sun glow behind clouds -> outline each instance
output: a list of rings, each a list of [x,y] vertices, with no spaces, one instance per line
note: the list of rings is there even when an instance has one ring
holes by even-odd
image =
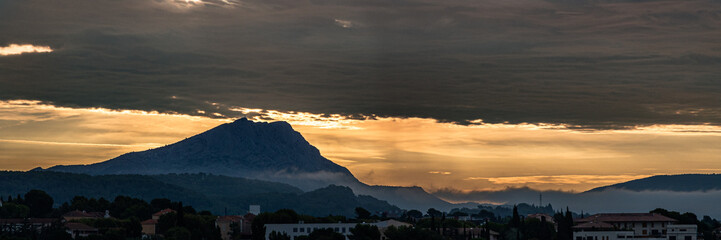
[[[562,125],[542,124],[486,124],[479,120],[477,125],[466,126],[420,118],[354,117],[337,114],[320,114],[304,112],[289,112],[252,108],[234,107],[217,118],[151,111],[61,107],[39,101],[25,100],[0,101],[0,161],[5,169],[26,170],[39,166],[46,167],[59,164],[84,164],[103,161],[127,152],[143,150],[175,142],[243,116],[255,121],[287,121],[326,157],[347,168],[362,181],[371,184],[421,186],[429,190],[451,187],[461,190],[502,189],[508,186],[527,186],[538,189],[558,189],[579,191],[656,174],[694,173],[713,173],[721,169],[721,164],[717,161],[721,151],[717,146],[721,139],[721,128],[709,125],[691,126],[662,125],[639,128],[634,130],[576,131]],[[227,108],[219,103],[212,107]]]
[[[17,55],[23,54],[26,53],[41,53],[52,52],[53,50],[48,46],[36,46],[29,44],[25,44],[21,45],[17,44],[11,44],[5,47],[0,47],[0,56]]]

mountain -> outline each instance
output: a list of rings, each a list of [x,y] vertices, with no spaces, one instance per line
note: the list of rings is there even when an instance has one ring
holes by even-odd
[[[119,195],[131,196],[149,201],[155,198],[166,198],[176,201],[181,201],[200,210],[209,210],[217,214],[222,214],[226,211],[230,214],[245,214],[249,205],[260,205],[263,211],[273,211],[285,208],[291,208],[300,213],[317,216],[326,216],[330,214],[352,216],[356,207],[362,207],[374,212],[398,212],[399,208],[369,196],[357,195],[348,187],[329,186],[306,193],[295,187],[280,183],[207,174],[126,175],[102,175],[94,176],[83,174],[76,174],[44,171],[14,172],[0,172],[0,196],[14,196],[25,193],[33,188],[45,191],[54,198],[56,206],[69,201],[75,196],[112,199]]]
[[[311,145],[286,122],[275,122],[271,123],[253,122],[244,118],[234,122],[223,124],[200,134],[166,146],[139,152],[131,152],[103,162],[87,165],[57,166],[46,169],[52,171],[79,173],[95,175],[120,174],[139,174],[146,175],[176,173],[206,173],[266,180],[287,183],[308,190],[324,187],[332,183],[358,182],[348,170],[321,156],[319,150]]]
[[[597,188],[584,192],[579,193],[558,191],[543,191],[531,189],[527,187],[519,188],[510,188],[493,191],[479,191],[465,192],[446,189],[437,191],[432,194],[450,201],[490,202],[497,204],[513,205],[523,203],[540,204],[542,195],[543,205],[550,204],[558,208],[568,208],[575,212],[595,213],[614,212],[647,212],[656,208],[662,208],[682,212],[691,212],[700,216],[707,215],[717,218],[721,218],[721,208],[718,208],[718,204],[721,200],[721,175],[717,174],[706,175],[700,174],[687,174],[683,175],[660,175]]]
[[[611,189],[622,189],[634,191],[663,191],[686,192],[704,191],[721,190],[721,174],[684,174],[680,175],[659,175],[630,181],[592,189],[587,192],[599,192]]]
[[[336,164],[322,156],[317,148],[311,145],[286,122],[275,122],[271,123],[255,122],[243,118],[230,123],[223,124],[200,134],[166,146],[139,152],[128,153],[104,162],[87,165],[56,166],[42,171],[53,171],[97,175],[120,174],[132,174],[151,175],[175,173],[204,173],[285,183],[307,191],[313,190],[333,184],[350,187],[355,193],[373,196],[405,209],[426,209],[432,207],[440,209],[450,209],[453,205],[425,192],[418,187],[369,186],[359,181],[345,168]]]

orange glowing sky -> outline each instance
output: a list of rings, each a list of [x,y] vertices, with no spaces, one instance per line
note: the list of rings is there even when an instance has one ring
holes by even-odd
[[[340,115],[291,112],[233,107],[233,111],[252,112],[257,113],[254,118],[288,121],[329,159],[349,169],[361,181],[371,184],[400,185],[404,186],[417,185],[429,190],[452,188],[459,190],[489,190],[525,186],[543,190],[558,189],[569,191],[583,191],[591,188],[658,174],[718,172],[721,168],[718,158],[721,154],[718,144],[721,139],[721,128],[707,125],[694,126],[660,125],[628,130],[580,131],[570,130],[558,125],[510,124],[486,124],[465,126],[419,118],[381,118],[361,120],[350,119]],[[143,150],[168,144],[199,133],[233,119],[203,117],[132,110],[114,110],[99,108],[80,108],[60,107],[38,101],[20,100],[0,101],[0,161],[5,169],[20,170],[64,164],[86,164],[106,160],[126,152]]]
[[[359,180],[371,184],[420,186],[428,190],[489,190],[527,186],[535,189],[577,191],[657,174],[721,173],[721,0],[592,1],[500,0],[379,0],[317,1],[277,0],[129,0],[119,1],[73,0],[53,1],[0,1],[0,169],[22,170],[64,164],[95,163],[126,153],[162,146],[202,132],[220,124],[245,116],[257,121],[287,121],[329,159],[349,169]]]

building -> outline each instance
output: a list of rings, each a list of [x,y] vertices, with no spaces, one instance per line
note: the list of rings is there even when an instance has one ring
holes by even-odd
[[[249,205],[249,213],[250,213],[257,216],[258,215],[259,215],[261,210],[260,209],[260,205]]]
[[[235,230],[242,238],[249,238],[252,234],[251,229],[251,225],[255,215],[249,213],[243,216],[238,215],[220,216],[216,219],[215,225],[219,228],[221,235],[222,240],[229,240]]]
[[[34,229],[38,232],[41,232],[43,229],[51,227],[55,224],[59,224],[61,219],[47,218],[28,218],[26,219],[0,219],[0,232],[5,232],[10,233],[22,231],[24,229]]]
[[[237,231],[241,231],[242,225],[243,217],[238,215],[230,215],[228,216],[218,216],[215,222],[216,227],[218,227],[221,235],[221,239],[226,240],[230,240],[235,227]]]
[[[149,236],[156,235],[157,233],[157,227],[158,221],[162,215],[169,214],[167,213],[175,212],[174,210],[167,208],[169,209],[164,209],[157,212],[152,215],[151,219],[146,220],[141,222],[142,231],[143,235]]]
[[[76,210],[67,213],[62,216],[65,221],[69,221],[83,219],[92,219],[109,218],[111,217],[108,210],[104,212],[89,212]]]
[[[91,235],[95,235],[99,234],[98,228],[94,228],[85,224],[81,223],[73,222],[67,222],[69,223],[65,223],[66,232],[71,235],[71,236],[74,240],[77,237],[87,237]]]
[[[306,223],[300,222],[296,224],[266,224],[266,238],[267,240],[271,232],[284,233],[294,239],[299,236],[305,236],[319,229],[330,229],[345,236],[347,240],[349,235],[351,235],[350,229],[354,228],[358,224],[356,223]],[[391,226],[399,227],[402,226],[412,226],[411,224],[393,220],[384,221],[375,223],[368,223],[366,224],[377,226],[382,234],[383,233],[385,229]],[[386,237],[382,235],[381,240]]]
[[[666,232],[667,234],[667,240],[697,240],[697,225],[689,224],[674,224],[667,226]]]
[[[573,227],[575,240],[612,240],[632,238],[643,238],[647,240],[696,240],[697,228],[692,225],[682,225],[674,224],[677,220],[658,214],[652,213],[607,213],[593,215],[588,217],[574,220],[577,225]]]

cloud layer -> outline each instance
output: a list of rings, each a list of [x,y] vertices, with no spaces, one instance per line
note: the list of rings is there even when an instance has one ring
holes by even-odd
[[[674,1],[589,1],[524,0],[518,1],[435,1],[427,0],[373,1],[277,0],[272,1],[74,0],[58,2],[30,0],[0,2],[0,45],[22,42],[51,46],[53,54],[19,56],[0,59],[0,99],[38,99],[64,106],[96,107],[182,113],[215,117],[240,116],[237,112],[214,108],[209,102],[230,106],[362,116],[417,117],[464,123],[479,119],[489,123],[540,123],[565,124],[580,128],[617,129],[654,124],[718,124],[721,119],[721,73],[718,69],[721,62],[721,2],[710,0]]]

